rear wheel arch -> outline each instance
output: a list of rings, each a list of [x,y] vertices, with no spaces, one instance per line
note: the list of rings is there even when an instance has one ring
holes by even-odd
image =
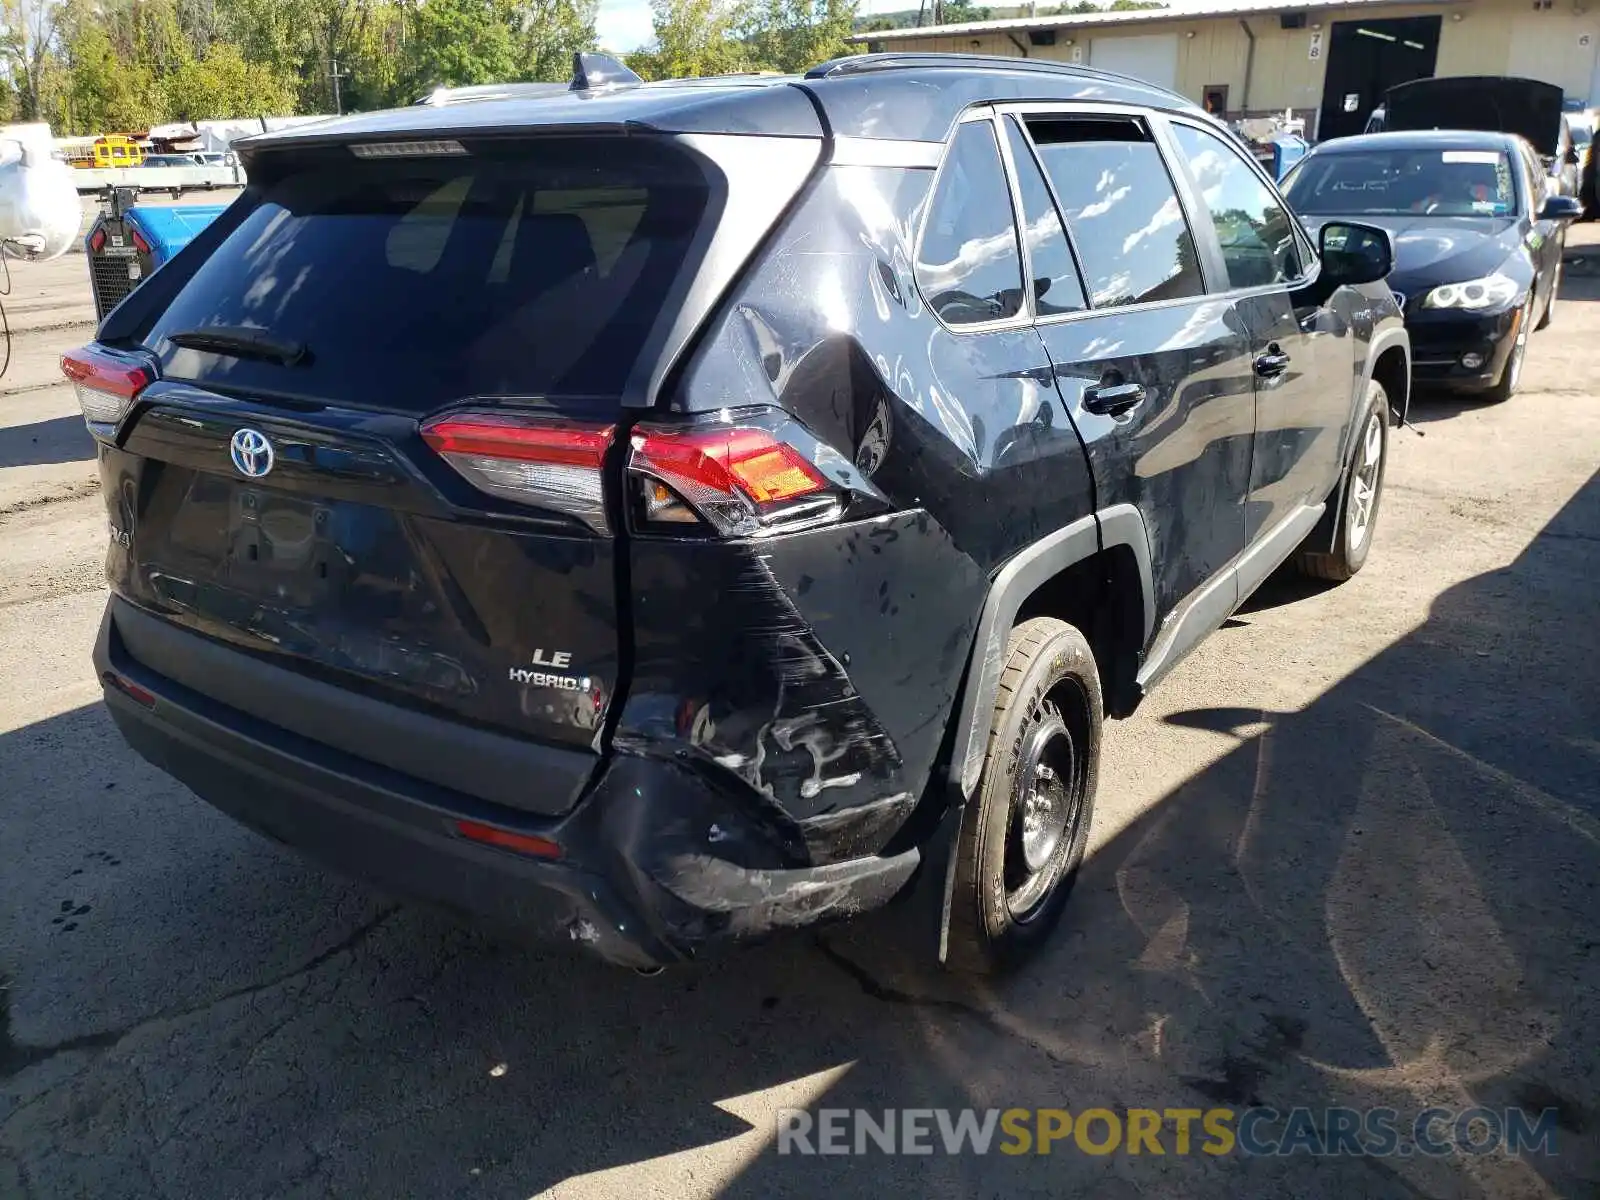
[[[959,846],[963,829],[983,775],[1008,644],[1017,626],[1039,617],[1054,617],[1080,630],[1088,638],[1100,677],[1106,715],[1128,715],[1140,699],[1136,671],[1155,624],[1154,594],[1149,541],[1143,518],[1132,504],[1118,504],[1074,522],[1014,556],[995,576],[982,610],[965,681],[949,733],[948,808],[928,844],[938,924],[938,956],[948,961]]]
[[[1137,702],[1136,675],[1139,657],[1155,626],[1154,593],[1148,537],[1142,516],[1132,504],[1117,504],[1077,520],[1015,555],[997,572],[981,611],[952,741],[950,779],[961,798],[971,797],[980,777],[1007,640],[1015,625],[1034,616],[1054,616],[1081,629],[1089,640],[1106,686],[1107,712],[1125,716]]]

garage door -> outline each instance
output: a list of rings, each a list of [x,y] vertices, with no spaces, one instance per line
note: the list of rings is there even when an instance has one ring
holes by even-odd
[[[1167,88],[1175,88],[1177,80],[1178,34],[1096,38],[1091,41],[1090,64],[1094,67],[1130,75]]]

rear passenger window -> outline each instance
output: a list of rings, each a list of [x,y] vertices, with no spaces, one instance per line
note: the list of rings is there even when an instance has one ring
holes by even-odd
[[[1203,292],[1196,251],[1172,182],[1158,150],[1142,123],[1130,118],[1044,118],[1026,122],[1062,208],[1082,263],[1092,305],[1097,308],[1196,296]]]
[[[1290,216],[1235,149],[1214,134],[1175,122],[1172,131],[1218,234],[1230,288],[1245,288],[1284,283],[1303,275],[1299,246]]]
[[[917,278],[927,302],[945,323],[960,326],[1012,317],[1022,309],[1021,263],[1010,197],[992,124],[986,120],[960,126],[941,170],[917,256]]]
[[[1018,181],[1022,207],[1022,222],[1037,316],[1046,316],[1081,310],[1087,307],[1081,281],[1069,247],[1063,226],[1043,176],[1027,141],[1014,118],[1005,120],[1006,134]]]

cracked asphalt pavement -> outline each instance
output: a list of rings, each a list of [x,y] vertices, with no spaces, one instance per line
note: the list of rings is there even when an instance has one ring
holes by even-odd
[[[769,942],[735,958],[648,978],[511,944],[324,873],[236,826],[128,752],[103,712],[88,656],[103,602],[104,523],[87,439],[54,357],[92,335],[83,258],[13,268],[11,369],[0,383],[0,960],[0,1197],[701,1196],[1491,1197],[1600,1195],[1600,633],[1600,319],[1599,234],[1576,228],[1562,306],[1551,329],[1534,335],[1522,394],[1503,406],[1423,397],[1394,439],[1373,557],[1359,578],[1334,590],[1277,579],[1176,671],[1134,718],[1108,729],[1090,862],[1049,952],[1014,979],[966,984],[926,965],[895,915]],[[1049,1156],[803,1157],[775,1153],[779,1108],[1243,1107],[1550,1108],[1558,1123],[1556,1156],[1314,1157],[1086,1154],[1063,1144]]]

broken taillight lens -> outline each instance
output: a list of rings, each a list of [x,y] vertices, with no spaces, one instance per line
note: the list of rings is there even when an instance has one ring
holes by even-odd
[[[510,413],[470,412],[448,414],[426,422],[420,430],[425,442],[471,484],[486,494],[574,516],[599,533],[607,533],[602,467],[605,454],[611,442],[613,426]]]
[[[61,370],[74,387],[78,402],[91,433],[101,437],[110,437],[118,424],[131,408],[139,393],[157,378],[153,364],[142,356],[110,351],[96,345],[89,345],[69,352],[61,358]]]
[[[721,424],[690,429],[642,423],[632,432],[629,470],[639,502],[639,515],[645,523],[684,524],[704,522],[717,532],[729,536],[746,536],[833,520],[843,509],[841,490],[801,450],[772,431],[757,425]]]

